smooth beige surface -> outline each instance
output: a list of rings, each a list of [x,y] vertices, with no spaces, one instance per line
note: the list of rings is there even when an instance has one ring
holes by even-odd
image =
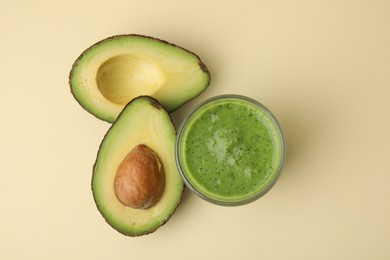
[[[0,4],[0,117],[2,122],[0,130],[0,259],[269,259],[390,259],[390,136],[390,2],[386,0],[328,1],[125,1],[32,1],[2,0]],[[105,37],[126,33],[139,33],[161,38],[190,49],[199,55],[212,72],[212,82],[207,91],[172,115],[178,126],[187,112],[199,102],[214,95],[232,93],[247,95],[265,104],[278,117],[286,136],[288,156],[282,176],[274,188],[262,199],[243,207],[225,208],[208,204],[189,192],[184,193],[183,201],[170,221],[153,234],[136,238],[125,237],[108,226],[95,207],[90,188],[91,171],[99,145],[109,125],[84,111],[70,94],[67,77],[73,62],[84,49]]]

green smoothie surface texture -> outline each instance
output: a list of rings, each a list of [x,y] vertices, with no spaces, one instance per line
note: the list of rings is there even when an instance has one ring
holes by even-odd
[[[267,111],[249,101],[233,98],[224,98],[212,101],[199,108],[190,116],[182,130],[178,151],[181,168],[187,180],[197,191],[205,196],[222,201],[237,201],[249,198],[266,189],[273,183],[279,172],[283,158],[283,140],[277,124]]]

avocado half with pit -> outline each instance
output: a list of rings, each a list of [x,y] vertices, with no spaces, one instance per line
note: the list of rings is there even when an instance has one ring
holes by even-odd
[[[113,122],[127,103],[137,96],[144,95],[152,96],[160,102],[168,112],[172,112],[185,103],[197,96],[206,89],[210,82],[210,73],[205,65],[196,54],[178,46],[159,39],[147,36],[130,34],[114,36],[103,40],[86,49],[75,61],[70,72],[69,81],[72,93],[81,106],[97,117],[108,122]]]
[[[105,136],[100,146],[93,170],[92,185],[93,196],[98,209],[108,224],[121,233],[130,236],[138,236],[147,234],[152,232],[168,221],[178,205],[182,196],[184,185],[175,163],[174,151],[176,132],[168,113],[155,99],[147,96],[141,96],[132,100],[122,111]]]

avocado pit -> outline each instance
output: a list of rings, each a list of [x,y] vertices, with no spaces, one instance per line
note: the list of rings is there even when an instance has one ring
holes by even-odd
[[[141,143],[132,149],[121,163],[117,170],[114,182],[114,192],[119,201],[124,205],[132,208],[141,209],[149,208],[156,204],[160,199],[164,191],[165,181],[164,173],[162,165],[156,153],[151,148]]]

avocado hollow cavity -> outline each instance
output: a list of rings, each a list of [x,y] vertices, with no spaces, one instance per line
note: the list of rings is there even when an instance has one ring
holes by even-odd
[[[114,191],[119,201],[126,206],[137,209],[145,209],[154,206],[160,199],[164,191],[165,181],[163,168],[157,154],[151,149],[145,145],[141,144],[131,150],[119,166],[115,177],[114,186]]]
[[[145,55],[128,54],[111,57],[99,67],[96,77],[97,84],[100,91],[104,97],[114,103],[121,105],[125,105],[132,99],[137,96],[144,95],[151,95],[159,89],[165,83],[165,76],[160,67]]]

